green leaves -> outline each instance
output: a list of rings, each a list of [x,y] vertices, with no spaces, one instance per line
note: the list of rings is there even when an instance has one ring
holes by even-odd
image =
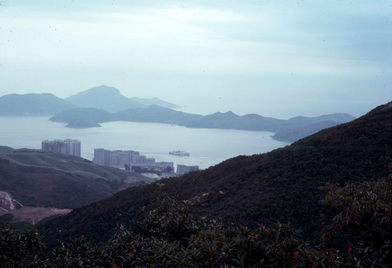
[[[41,243],[41,238],[37,231],[34,229],[29,228],[21,232],[14,229],[15,228],[8,224],[0,224],[0,262],[3,266],[8,267],[19,267],[21,263],[25,264],[24,268],[25,267],[33,267],[39,263],[43,252],[44,246],[42,242]]]

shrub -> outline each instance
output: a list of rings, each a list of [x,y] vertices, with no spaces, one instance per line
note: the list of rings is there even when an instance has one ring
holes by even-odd
[[[125,267],[261,267],[265,268],[282,267],[286,268],[325,267],[391,267],[391,235],[392,179],[390,177],[378,181],[348,184],[345,188],[332,185],[325,187],[327,193],[322,202],[336,210],[336,215],[330,224],[321,227],[321,240],[303,241],[299,239],[298,230],[289,225],[279,223],[270,227],[262,226],[256,229],[250,229],[244,226],[234,226],[225,224],[219,221],[196,217],[191,213],[192,201],[177,201],[168,197],[163,198],[160,206],[149,212],[144,220],[134,223],[129,229],[119,225],[116,235],[107,243],[100,245],[91,243],[82,237],[65,244],[49,253],[44,251],[44,246],[38,233],[33,228],[20,232],[7,225],[0,227],[0,263],[5,267],[110,267],[114,268]]]

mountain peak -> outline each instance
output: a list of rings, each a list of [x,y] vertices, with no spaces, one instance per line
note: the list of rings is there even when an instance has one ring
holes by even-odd
[[[224,114],[227,115],[237,115],[235,113],[230,110],[230,111],[225,112]]]
[[[80,107],[101,109],[105,110],[109,112],[116,112],[130,108],[138,108],[142,106],[142,105],[122,95],[118,89],[104,85],[100,86],[94,87],[81,92],[67,98],[68,101]]]
[[[102,86],[93,87],[82,92],[89,93],[99,94],[100,93],[119,94],[121,95],[120,91],[117,88],[104,85],[100,85]]]
[[[121,93],[117,88],[105,85],[94,87],[81,92],[67,98],[68,101],[80,107],[89,108],[95,108],[104,110],[115,113],[123,110],[139,108],[143,108],[147,107],[152,104],[157,104],[164,107],[179,107],[175,105],[158,99],[155,99],[129,98],[121,94]]]

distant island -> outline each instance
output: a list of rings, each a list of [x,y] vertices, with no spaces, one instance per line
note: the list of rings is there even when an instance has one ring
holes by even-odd
[[[151,105],[158,105],[162,107],[173,109],[175,108],[179,108],[179,106],[162,100],[158,98],[153,98],[149,99],[132,97],[134,98],[129,98],[121,94],[117,88],[101,85],[103,86],[94,87],[76,94],[65,99],[65,100],[74,105],[78,107],[82,107],[93,108],[101,109],[110,112],[117,112],[128,109],[133,108],[143,108],[147,107]]]
[[[292,142],[326,128],[351,121],[355,118],[348,114],[333,114],[314,117],[295,117],[288,120],[277,119],[254,114],[249,114],[241,116],[230,111],[225,113],[216,113],[203,116],[203,115],[187,113],[155,105],[152,105],[145,108],[137,108],[129,109],[114,113],[110,113],[106,111],[94,108],[78,108],[65,111],[59,113],[50,118],[51,121],[60,122],[68,124],[79,120],[84,123],[79,126],[86,125],[87,128],[96,124],[115,121],[136,122],[146,122],[172,124],[193,128],[206,128],[229,129],[260,131],[267,131],[274,132],[273,138],[282,141]]]
[[[116,112],[127,109],[148,107],[150,105],[157,105],[172,109],[180,107],[178,105],[167,102],[158,98],[129,98],[121,94],[119,90],[113,87],[104,86],[104,85],[102,86],[94,87],[64,99],[62,99],[52,94],[47,93],[37,94],[8,94],[0,97],[0,116],[42,116],[53,115],[60,112],[74,108],[95,108],[105,110],[111,112]]]
[[[70,122],[66,125],[66,127],[73,128],[88,128],[97,127],[101,127],[101,125],[97,123],[89,121],[79,120],[75,120]]]
[[[43,116],[52,115],[65,110],[71,109],[76,107],[75,105],[55,96],[52,94],[8,94],[0,97],[0,115],[5,116]]]
[[[298,116],[285,120],[253,114],[238,115],[230,111],[223,113],[219,112],[207,115],[187,113],[176,110],[180,106],[155,98],[148,99],[138,98],[129,98],[121,94],[119,90],[113,87],[99,86],[81,92],[65,99],[61,99],[51,94],[27,94],[23,95],[11,94],[0,97],[0,115],[36,116],[51,115],[50,121],[65,123],[68,128],[83,128],[100,127],[101,123],[117,121],[136,122],[147,122],[171,124],[193,128],[206,128],[229,129],[260,131],[274,132],[273,138],[281,141],[292,142],[327,128],[351,121],[355,118],[349,114],[339,113],[310,117]]]

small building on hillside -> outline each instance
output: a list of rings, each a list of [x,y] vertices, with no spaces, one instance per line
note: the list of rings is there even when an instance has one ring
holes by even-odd
[[[199,170],[199,166],[195,165],[196,166],[181,165],[177,165],[177,169],[176,171],[177,175],[179,175],[180,176],[190,172],[197,171]]]

